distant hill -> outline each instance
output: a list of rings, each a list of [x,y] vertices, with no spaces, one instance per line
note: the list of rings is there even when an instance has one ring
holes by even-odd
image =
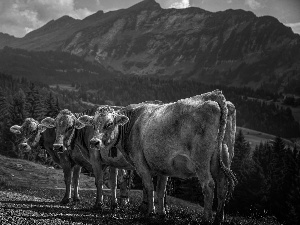
[[[0,48],[7,46],[37,51],[45,51],[50,50],[67,52],[81,57],[88,61],[95,62],[110,70],[117,71],[123,74],[132,74],[196,80],[207,83],[241,86],[245,85],[254,88],[261,87],[274,92],[281,91],[299,94],[300,76],[300,36],[271,16],[258,17],[251,12],[242,10],[229,10],[217,12],[210,12],[199,8],[173,9],[164,9],[153,0],[145,0],[129,8],[105,13],[100,11],[81,20],[77,20],[67,16],[51,21],[42,27],[29,33],[23,38],[11,38],[0,34]]]
[[[19,49],[14,49],[6,47],[0,51],[0,72],[18,77],[24,77],[29,80],[42,82],[46,84],[51,84],[64,83],[71,84],[75,82],[79,83],[96,80],[106,77],[114,76],[117,73],[113,73],[102,67],[101,65],[86,61],[79,57],[65,52],[52,51],[42,52],[35,52]]]

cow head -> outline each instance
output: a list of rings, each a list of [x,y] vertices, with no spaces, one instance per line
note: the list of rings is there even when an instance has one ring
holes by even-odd
[[[56,128],[56,137],[55,141],[53,145],[53,149],[59,152],[62,152],[66,150],[65,146],[69,146],[74,134],[75,130],[76,129],[80,129],[85,126],[79,122],[76,118],[73,113],[72,113],[67,109],[63,109],[65,110],[61,110],[55,119],[51,118],[52,117],[47,117],[41,121],[41,124],[48,128]]]
[[[78,118],[79,121],[86,126],[93,126],[94,130],[93,136],[90,142],[90,148],[96,150],[108,149],[113,146],[117,139],[118,133],[118,125],[122,126],[128,122],[129,120],[127,116],[121,114],[117,111],[115,111],[112,107],[108,106],[100,106],[96,111],[94,116],[85,115]]]
[[[10,131],[16,134],[20,134],[21,136],[21,141],[19,145],[18,146],[20,150],[26,152],[30,151],[32,147],[36,147],[36,146],[39,142],[41,135],[46,129],[46,127],[42,125],[37,121],[32,118],[26,118],[24,122],[21,126],[15,125],[13,125],[10,129]]]

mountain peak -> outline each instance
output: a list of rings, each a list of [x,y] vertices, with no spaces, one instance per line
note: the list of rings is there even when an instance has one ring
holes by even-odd
[[[76,21],[76,19],[74,19],[74,18],[67,15],[65,15],[55,20],[51,20],[48,24],[64,24]]]
[[[149,9],[153,10],[157,9],[161,9],[161,7],[159,3],[158,3],[154,0],[145,0],[141,1],[141,2],[134,5],[129,8],[129,9],[134,10],[138,10]]]
[[[88,20],[92,21],[96,20],[100,18],[104,15],[104,11],[100,10],[97,11],[97,12],[88,16],[83,19],[84,21]]]

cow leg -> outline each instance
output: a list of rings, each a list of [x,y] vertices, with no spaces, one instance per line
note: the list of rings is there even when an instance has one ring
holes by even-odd
[[[96,209],[101,209],[103,205],[103,195],[102,191],[103,179],[103,173],[101,159],[100,155],[100,151],[96,150],[90,150],[90,160],[93,168],[93,172],[95,176],[95,183],[97,190],[96,201],[94,207]]]
[[[203,166],[199,166],[199,167],[197,171],[197,176],[201,185],[203,194],[204,196],[204,221],[207,222],[211,222],[212,216],[212,209],[214,194],[214,185],[215,187],[214,181],[211,175],[209,167]]]
[[[215,217],[214,224],[220,224],[224,219],[224,208],[226,199],[227,191],[227,181],[226,177],[222,174],[220,174],[220,176],[217,182],[217,191],[218,203],[217,212]]]
[[[137,173],[138,173],[142,180],[145,191],[147,195],[147,206],[148,206],[146,215],[149,216],[155,212],[154,203],[154,188],[151,174],[149,170],[146,165],[147,165],[145,161],[142,159],[140,159],[140,162],[134,165],[138,166],[136,168]]]
[[[109,168],[110,172],[110,178],[109,178],[111,189],[111,209],[113,210],[117,208],[117,200],[116,196],[117,182],[117,172],[118,174],[117,168],[113,167],[111,167]]]
[[[168,177],[167,176],[159,175],[157,177],[157,187],[156,189],[158,201],[158,208],[157,212],[160,216],[164,216],[166,213],[164,206],[164,199],[166,188],[167,181]]]
[[[61,167],[62,167],[64,175],[65,189],[65,194],[63,198],[59,203],[64,205],[69,203],[70,202],[71,194],[71,186],[72,172],[72,168],[71,163],[68,157],[63,153],[59,153],[59,162]]]
[[[130,182],[130,173],[134,172],[132,171],[126,171],[123,169],[119,169],[119,173],[118,175],[119,179],[118,179],[120,190],[120,202],[122,206],[126,205],[129,201],[129,192],[130,186],[129,188]]]
[[[78,202],[80,201],[79,192],[79,180],[80,176],[81,168],[79,165],[75,165],[73,172],[73,185],[74,189],[73,198],[73,202]]]
[[[144,186],[143,189],[143,200],[140,206],[140,211],[145,212],[147,211],[148,203],[149,202],[148,199],[148,194],[146,189],[145,188]]]
[[[214,224],[220,224],[224,219],[224,211],[225,203],[227,195],[228,189],[228,182],[226,177],[219,164],[219,163],[216,165],[217,171],[216,170],[217,177],[214,177],[215,180],[217,180],[217,193],[218,203],[217,212],[215,218]],[[226,144],[223,144],[222,153],[222,160],[225,166],[228,167],[230,166],[229,161],[230,161],[229,157],[228,148]],[[218,163],[219,161],[219,160],[217,161]]]
[[[65,165],[63,166],[64,180],[66,188],[65,190],[65,194],[63,198],[60,203],[64,205],[69,203],[70,202],[71,194],[71,184],[72,170],[71,165]]]

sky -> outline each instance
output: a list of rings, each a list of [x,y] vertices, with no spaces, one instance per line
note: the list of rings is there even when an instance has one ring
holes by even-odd
[[[68,15],[77,19],[82,19],[89,15],[101,10],[105,12],[115,10],[122,8],[127,8],[141,1],[142,0],[0,0],[0,32],[7,33],[16,37],[23,37],[25,34],[42,26],[51,20],[60,18],[61,16]],[[257,16],[270,15],[275,17],[284,24],[291,27],[295,33],[300,33],[300,0],[155,0],[160,4],[162,8],[175,8],[198,7],[212,12],[221,11],[228,9],[242,9],[254,12]]]

